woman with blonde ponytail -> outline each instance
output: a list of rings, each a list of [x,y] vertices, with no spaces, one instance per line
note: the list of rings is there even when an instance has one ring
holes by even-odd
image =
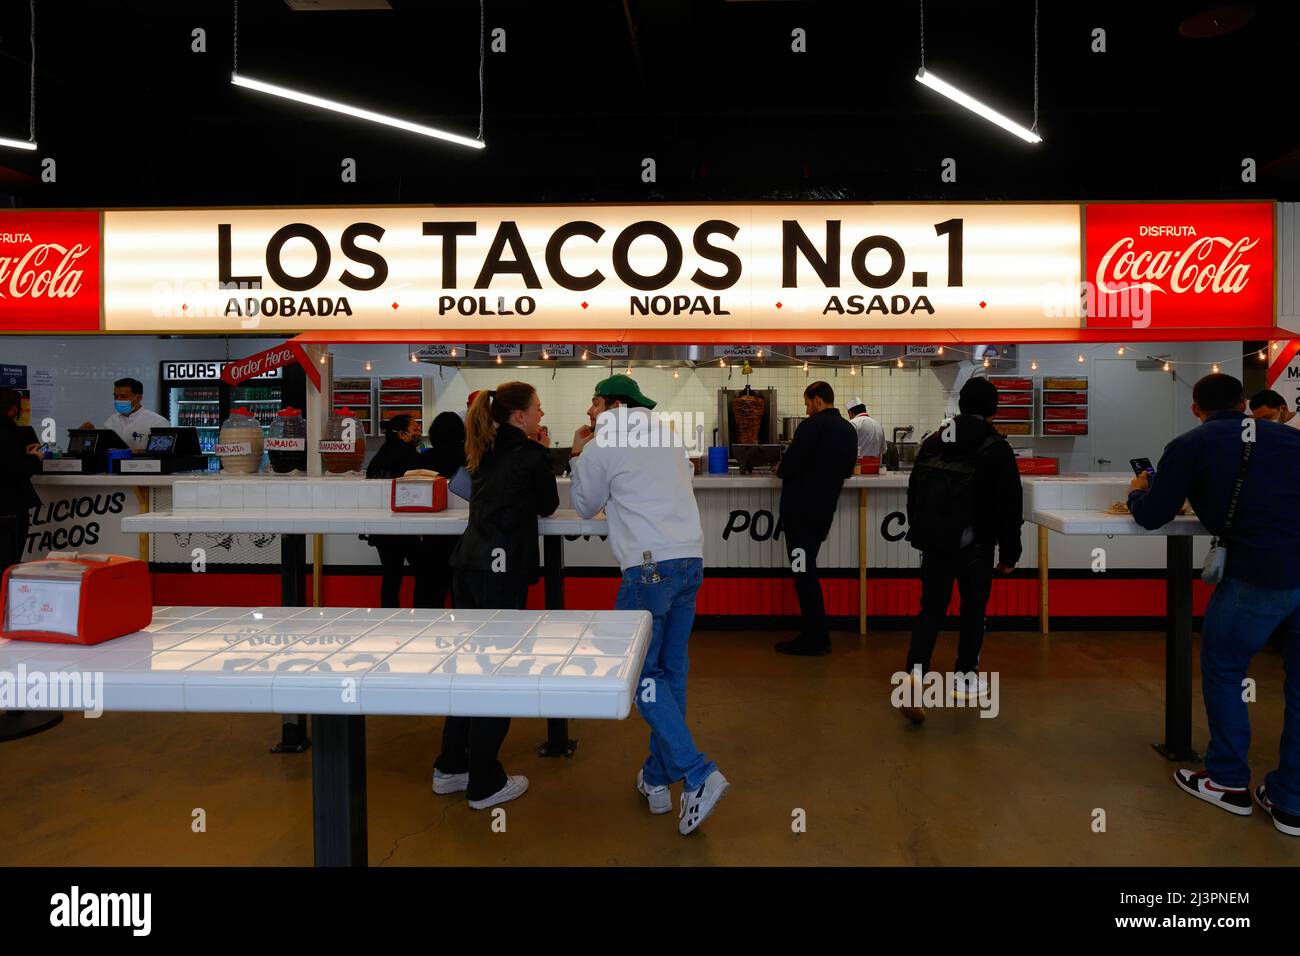
[[[477,394],[467,413],[465,451],[472,482],[468,526],[452,556],[454,605],[466,609],[525,609],[529,589],[538,577],[538,517],[552,515],[560,501],[546,449],[547,439],[539,434],[542,411],[536,388],[524,382],[508,382]],[[444,727],[442,751],[434,765],[433,792],[443,794],[465,790],[471,809],[484,809],[515,799],[528,789],[526,776],[508,776],[497,758],[511,721],[507,718],[448,717]]]

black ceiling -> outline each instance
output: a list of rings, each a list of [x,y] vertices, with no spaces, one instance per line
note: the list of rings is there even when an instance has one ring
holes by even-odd
[[[1227,35],[1197,40],[1180,35],[1180,22],[1214,5],[1207,2],[1041,2],[1039,45],[1040,146],[1026,144],[934,94],[913,80],[919,61],[919,4],[913,2],[803,2],[787,0],[486,0],[486,29],[504,28],[507,52],[486,54],[485,151],[473,151],[231,87],[232,3],[152,0],[37,0],[36,154],[0,148],[0,197],[21,206],[106,206],[747,199],[819,196],[868,199],[1300,198],[1300,107],[1296,95],[1296,3],[1254,3],[1251,22]],[[394,0],[386,12],[294,12],[281,0],[243,0],[240,6],[239,72],[474,136],[479,124],[479,4],[474,0]],[[926,66],[1028,125],[1033,111],[1033,1],[931,2],[926,3]],[[28,3],[6,0],[0,10],[0,136],[27,138],[29,74]],[[941,182],[941,163],[948,156],[957,162],[957,182]],[[357,160],[357,183],[341,182],[342,159]],[[207,30],[207,53],[190,52],[194,28]],[[57,182],[40,181],[43,157],[56,159]],[[1242,183],[1242,159],[1258,163],[1258,182]],[[1107,53],[1091,52],[1093,28],[1105,29]],[[642,159],[656,160],[657,183],[642,182]],[[807,53],[791,51],[794,29],[806,30]]]

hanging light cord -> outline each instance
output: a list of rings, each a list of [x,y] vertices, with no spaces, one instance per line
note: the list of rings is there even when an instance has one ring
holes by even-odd
[[[924,0],[919,0],[920,14],[920,67],[922,72],[924,72],[925,64],[924,26]]]
[[[35,59],[36,55],[35,32],[35,0],[30,1],[30,19],[31,66],[30,89],[29,126],[29,141],[35,143],[35,86],[36,78]]]
[[[485,63],[485,0],[480,0],[480,67],[479,71],[480,105],[478,140],[483,141],[485,87],[484,79]]]
[[[1038,0],[1035,0],[1034,11],[1034,63],[1033,86],[1033,106],[1034,120],[1030,131],[1037,132],[1038,120],[1038,7]]]

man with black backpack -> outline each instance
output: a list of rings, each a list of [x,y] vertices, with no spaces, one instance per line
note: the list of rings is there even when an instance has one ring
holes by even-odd
[[[922,443],[909,480],[907,503],[909,542],[922,553],[920,610],[915,621],[907,661],[914,705],[901,708],[905,716],[919,724],[925,716],[920,704],[922,676],[930,671],[931,655],[956,581],[960,595],[960,635],[956,665],[956,687],[969,701],[984,692],[985,683],[977,668],[984,635],[984,619],[994,573],[994,546],[997,550],[996,571],[1008,576],[1021,557],[1022,489],[1014,454],[1006,439],[989,423],[998,408],[997,388],[985,378],[971,378],[959,392],[959,415],[946,421]]]

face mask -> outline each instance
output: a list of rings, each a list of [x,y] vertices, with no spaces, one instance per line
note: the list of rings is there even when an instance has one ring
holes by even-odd
[[[133,406],[133,402],[128,400],[128,401],[115,400],[114,403],[115,410],[119,413],[125,415],[131,413]]]

